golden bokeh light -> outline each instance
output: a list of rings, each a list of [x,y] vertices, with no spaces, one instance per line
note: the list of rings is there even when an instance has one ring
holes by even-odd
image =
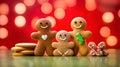
[[[5,3],[1,3],[0,6],[0,14],[5,14],[5,15],[9,13],[9,5]]]
[[[37,0],[40,5],[44,3],[50,1],[48,0]]]
[[[26,6],[33,6],[34,5],[36,0],[31,0],[27,1],[29,0],[25,0],[23,1]]]
[[[120,17],[120,10],[119,8],[118,13],[119,19]]]
[[[102,17],[103,21],[106,23],[110,23],[114,20],[114,16],[112,12],[105,12]]]
[[[110,35],[112,36],[107,37],[106,41],[109,46],[113,46],[117,45],[118,41],[116,36]]]
[[[65,17],[65,13],[64,9],[60,8],[57,8],[54,12],[54,16],[58,19],[63,19]]]
[[[46,17],[50,22],[51,20],[52,27],[54,27],[56,23],[55,17],[54,19],[52,16],[48,16]]]
[[[8,22],[8,17],[5,15],[0,15],[0,25],[3,26],[7,24]]]
[[[40,17],[34,17],[31,22],[31,25],[33,29],[36,29],[35,23],[36,23],[39,18]]]
[[[111,32],[109,27],[105,26],[101,28],[100,31],[100,35],[103,37],[108,37],[109,36]]]
[[[17,27],[21,27],[25,26],[26,22],[26,21],[25,17],[21,16],[17,16],[15,19],[15,24]]]
[[[48,14],[52,12],[52,5],[50,3],[46,2],[47,3],[43,3],[41,6],[41,10],[44,14]]]
[[[5,28],[0,28],[0,39],[4,39],[7,38],[8,34],[8,30]]]
[[[17,14],[21,14],[25,13],[26,9],[26,6],[22,3],[17,3],[15,6],[15,11]]]
[[[68,7],[74,7],[76,4],[76,0],[65,0]]]
[[[85,0],[85,6],[88,11],[94,11],[96,8],[97,7],[96,4],[95,0]]]
[[[60,8],[66,9],[67,8],[67,4],[66,4],[65,0],[55,0],[55,2],[53,4],[55,9]]]
[[[8,48],[6,46],[2,45],[1,47],[0,45],[0,51],[2,50],[6,51],[4,50],[8,50]]]

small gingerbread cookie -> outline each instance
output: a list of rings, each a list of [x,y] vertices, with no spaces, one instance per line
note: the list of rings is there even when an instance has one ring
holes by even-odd
[[[107,50],[105,50],[106,44],[105,46],[105,42],[100,42],[97,47],[96,44],[94,42],[90,42],[88,45],[89,49],[90,47],[89,55],[94,56],[107,56],[108,54]],[[98,49],[95,49],[96,48]]]
[[[70,38],[70,34],[66,31],[64,30],[59,31],[56,35],[56,40],[59,42],[54,42],[52,43],[52,47],[57,48],[53,51],[53,55],[58,56],[71,56],[75,53],[72,51],[73,46],[74,48],[74,43],[73,42],[69,42]]]
[[[94,42],[90,42],[88,45],[88,47],[90,51],[89,50],[89,55],[94,56],[96,56],[96,44]]]
[[[75,44],[74,50],[73,48],[75,54],[73,55],[77,55],[79,49],[79,51],[80,55],[85,56],[87,55],[89,51],[88,50],[87,46],[86,45],[86,41],[84,41],[92,35],[92,32],[90,31],[85,31],[86,23],[85,19],[81,17],[75,17],[71,22],[71,27],[73,30],[74,31],[70,32],[71,36],[72,37]]]
[[[96,55],[99,56],[107,56],[108,54],[107,50],[105,50],[106,47],[105,42],[100,42],[97,47],[97,51]]]
[[[52,39],[55,38],[56,32],[54,31],[50,31],[51,27],[51,22],[45,18],[43,18],[39,19],[36,23],[36,30],[37,28],[38,32],[33,32],[31,35],[32,38],[39,41],[38,42],[38,43],[35,48],[34,53],[36,56],[40,56],[44,55],[44,54],[46,50],[46,53],[50,56],[54,55],[53,54],[53,49],[51,45],[52,43]]]

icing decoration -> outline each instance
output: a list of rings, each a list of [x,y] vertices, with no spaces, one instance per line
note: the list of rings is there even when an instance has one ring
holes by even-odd
[[[77,33],[76,35],[78,42],[79,40],[80,45],[84,45],[83,44],[85,41],[81,34],[79,33]]]
[[[43,35],[40,37],[44,40],[46,40],[48,36],[47,35]]]

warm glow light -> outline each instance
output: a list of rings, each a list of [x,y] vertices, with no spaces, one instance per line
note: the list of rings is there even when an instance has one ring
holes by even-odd
[[[85,5],[86,9],[89,11],[94,11],[96,8],[97,7],[96,4],[95,0],[86,0]]]
[[[17,27],[21,27],[25,26],[26,22],[26,19],[22,16],[17,16],[15,19],[15,24]]]
[[[108,52],[111,54],[117,53],[117,50],[115,49],[108,49]]]
[[[103,37],[108,37],[109,36],[111,32],[109,27],[104,26],[104,28],[103,26],[100,30],[100,35]]]
[[[42,4],[49,1],[50,0],[37,0],[39,4]]]
[[[35,23],[36,23],[39,18],[40,17],[34,17],[31,22],[31,25],[33,29],[36,29]]]
[[[0,15],[0,25],[3,26],[7,24],[8,22],[8,17],[5,15]]]
[[[0,14],[8,14],[9,10],[9,8],[8,4],[4,3],[0,4]]]
[[[114,16],[112,12],[105,12],[102,17],[103,21],[107,23],[111,23],[114,19]]]
[[[65,0],[68,7],[72,7],[76,5],[76,0]]]
[[[109,46],[113,46],[117,45],[118,39],[117,41],[117,37],[113,36],[109,36],[106,41]]]
[[[57,8],[54,13],[54,16],[58,19],[63,19],[65,17],[65,13],[64,9],[60,8]]]
[[[118,15],[120,18],[120,8],[118,11]]]
[[[52,27],[54,27],[56,23],[55,17],[54,19],[52,16],[47,16],[49,17],[45,17],[50,21],[51,21]]]
[[[35,2],[35,0],[31,0],[27,1],[29,0],[25,0],[23,1],[26,6],[33,6]]]
[[[56,0],[54,3],[54,7],[55,9],[60,8],[66,9],[67,8],[67,4],[66,4],[65,0]]]
[[[19,3],[15,5],[15,12],[19,14],[21,14],[25,13],[26,9],[25,5],[23,3]]]
[[[52,5],[49,3],[47,2],[41,5],[41,10],[44,14],[48,14],[52,12]]]
[[[5,46],[0,46],[0,50],[7,50],[9,49]]]
[[[5,28],[0,28],[0,39],[4,39],[7,38],[8,34],[8,30]]]

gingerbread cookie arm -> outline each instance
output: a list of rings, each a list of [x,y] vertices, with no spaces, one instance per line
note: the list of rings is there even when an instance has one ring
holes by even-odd
[[[73,38],[73,35],[71,30],[70,32],[67,33],[69,33],[71,38]]]
[[[53,42],[52,45],[53,48],[57,48],[58,46],[57,47],[58,43],[57,42]]]
[[[34,32],[31,34],[31,38],[38,40],[39,38],[39,32]]]
[[[51,34],[52,38],[55,38],[57,31],[52,31]]]
[[[73,48],[74,46],[74,42],[69,42],[69,48]]]
[[[90,31],[84,31],[82,36],[83,36],[84,39],[89,38],[92,34],[92,32]]]

